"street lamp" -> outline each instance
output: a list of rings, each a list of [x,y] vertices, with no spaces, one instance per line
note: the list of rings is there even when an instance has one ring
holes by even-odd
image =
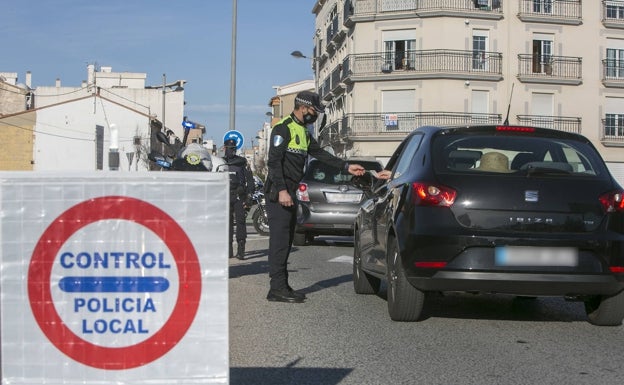
[[[312,60],[313,64],[314,76],[314,84],[315,92],[319,93],[320,96],[319,87],[319,83],[318,76],[319,78],[318,69],[318,59],[317,61],[315,57],[309,57],[303,54],[301,51],[296,50],[292,52],[291,51],[291,56],[298,58],[308,59]],[[314,124],[314,138],[318,137],[318,124]]]

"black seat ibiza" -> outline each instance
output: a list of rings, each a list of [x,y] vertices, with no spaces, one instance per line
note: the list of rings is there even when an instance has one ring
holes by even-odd
[[[624,193],[589,140],[581,135],[543,128],[511,126],[472,126],[468,127],[422,127],[406,136],[385,167],[393,173],[387,182],[370,177],[369,197],[361,206],[355,224],[353,276],[355,291],[361,295],[379,292],[381,280],[388,281],[388,308],[391,319],[398,321],[414,321],[420,319],[426,293],[450,291],[509,294],[523,296],[557,296],[584,301],[589,322],[598,325],[620,325],[624,316]]]

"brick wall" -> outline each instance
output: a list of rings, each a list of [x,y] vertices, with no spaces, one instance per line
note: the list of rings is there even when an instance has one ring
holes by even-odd
[[[0,118],[0,170],[31,171],[33,170],[32,160],[33,156],[33,137],[34,123],[36,120],[36,112],[29,112],[16,116]]]

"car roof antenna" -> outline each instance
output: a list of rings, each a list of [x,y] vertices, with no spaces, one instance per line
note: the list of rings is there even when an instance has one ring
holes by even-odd
[[[512,87],[509,102],[506,117],[503,124],[504,125],[506,126],[509,125],[509,114],[512,100],[515,83],[512,83]]]

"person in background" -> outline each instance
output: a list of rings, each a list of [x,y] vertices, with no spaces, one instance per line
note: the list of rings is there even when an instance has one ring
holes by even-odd
[[[295,229],[297,210],[296,190],[303,176],[306,163],[309,155],[326,164],[343,168],[353,175],[360,176],[366,171],[361,165],[348,163],[323,150],[309,132],[307,126],[313,124],[324,110],[318,94],[304,90],[296,95],[292,113],[277,123],[272,129],[268,159],[268,174],[265,186],[265,196],[267,200],[267,213],[270,231],[269,236],[269,265],[270,287],[266,300],[291,303],[302,303],[306,298],[305,294],[292,289],[289,284],[287,266]]]
[[[233,245],[234,233],[236,234],[237,250],[235,257],[240,260],[244,260],[246,239],[247,238],[246,225],[246,213],[245,206],[249,200],[249,188],[247,185],[247,163],[246,158],[236,155],[237,142],[233,139],[228,139],[224,141],[224,159],[228,165],[228,169],[230,173],[230,202],[229,235],[229,258],[234,258]]]

